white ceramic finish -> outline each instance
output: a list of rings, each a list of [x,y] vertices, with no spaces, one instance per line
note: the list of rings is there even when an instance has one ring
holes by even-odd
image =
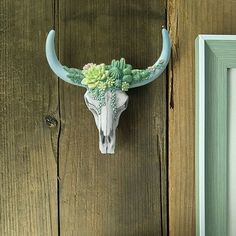
[[[116,128],[117,128],[119,121],[120,116],[123,111],[127,108],[128,104],[128,95],[120,90],[117,90],[113,93],[115,93],[116,101],[116,110],[117,112],[115,113],[112,107],[112,100],[113,92],[109,91],[105,93],[105,99],[106,105],[101,107],[100,113],[99,110],[99,101],[93,98],[92,94],[88,91],[86,92],[84,96],[86,105],[93,115],[96,123],[96,125],[99,131],[99,147],[102,154],[113,154],[115,149]]]

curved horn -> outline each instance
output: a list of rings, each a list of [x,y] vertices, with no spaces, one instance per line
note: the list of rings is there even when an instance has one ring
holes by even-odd
[[[165,69],[169,61],[171,49],[171,44],[169,35],[167,30],[163,27],[162,32],[163,43],[162,50],[161,54],[159,58],[153,66],[148,68],[147,71],[148,69],[151,73],[146,79],[130,85],[130,88],[133,88],[142,86],[147,84],[153,81],[160,76]]]
[[[55,74],[60,78],[66,82],[70,83],[71,84],[83,87],[86,87],[81,84],[75,83],[67,77],[68,75],[68,73],[61,64],[58,59],[56,55],[55,48],[54,40],[55,36],[55,31],[53,30],[51,30],[48,35],[46,41],[46,55],[49,65]]]

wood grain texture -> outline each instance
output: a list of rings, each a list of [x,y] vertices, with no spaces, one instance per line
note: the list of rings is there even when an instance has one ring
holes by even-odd
[[[130,100],[128,108],[122,115],[117,132],[116,154],[112,156],[101,156],[98,146],[98,134],[92,114],[87,110],[83,99],[84,89],[60,82],[61,133],[59,149],[60,159],[60,221],[61,235],[101,235],[105,236],[116,235],[167,235],[167,209],[166,202],[167,198],[166,131],[166,85],[165,74],[159,80],[146,87],[135,89],[129,92]],[[69,1],[62,0],[59,7],[59,25],[60,57],[63,64],[72,67],[80,67],[89,62],[108,63],[114,58],[125,57],[129,63],[141,68],[152,64],[159,55],[162,43],[161,38],[161,25],[165,23],[165,2],[153,0],[149,1],[111,1]]]
[[[169,226],[170,236],[184,236],[195,235],[195,177],[194,168],[194,121],[195,117],[194,110],[195,98],[194,87],[195,74],[194,47],[194,41],[198,34],[214,33],[219,34],[236,34],[236,26],[234,23],[236,19],[236,2],[232,0],[228,0],[224,1],[216,0],[199,1],[195,0],[190,1],[178,0],[168,0],[168,10],[167,10],[169,26],[173,45],[172,58],[169,74],[169,169]]]
[[[57,91],[57,81],[53,77],[46,63],[44,51],[44,45],[48,26],[53,23],[52,14],[52,2],[48,1],[37,1],[32,4],[31,0],[15,1],[2,0],[0,3],[0,184],[1,188],[0,195],[0,235],[8,236],[43,235],[57,235],[57,187],[56,156],[57,128],[51,131],[45,124],[44,120],[44,116],[48,114],[57,116],[57,102],[58,98]]]

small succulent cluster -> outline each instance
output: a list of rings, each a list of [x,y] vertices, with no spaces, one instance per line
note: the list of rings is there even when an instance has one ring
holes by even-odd
[[[75,83],[80,84],[81,84],[81,82],[84,77],[81,70],[76,68],[69,68],[65,66],[64,67],[64,68],[68,73],[67,77],[72,81]]]
[[[127,91],[132,83],[136,83],[143,80],[147,79],[150,74],[150,70],[145,70],[133,69],[131,65],[126,63],[124,57],[119,60],[112,60],[110,65],[101,64],[97,65],[92,63],[85,65],[82,70],[71,68],[64,67],[68,73],[68,77],[75,83],[79,83],[86,86],[89,90],[93,90],[93,93],[98,95],[104,91],[108,89],[120,89],[123,91]]]

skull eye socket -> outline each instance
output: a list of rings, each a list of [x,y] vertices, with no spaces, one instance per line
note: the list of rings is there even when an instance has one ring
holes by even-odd
[[[88,104],[88,106],[89,110],[96,113],[97,115],[98,113],[98,111],[96,107],[92,104]]]
[[[98,114],[98,111],[96,106],[88,101],[87,97],[85,100],[87,106],[91,112]]]

